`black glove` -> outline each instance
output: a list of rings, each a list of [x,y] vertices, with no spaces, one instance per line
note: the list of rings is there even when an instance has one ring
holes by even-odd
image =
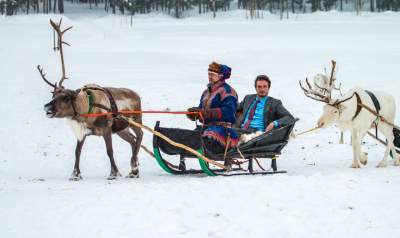
[[[190,114],[186,114],[186,115],[190,120],[195,121],[200,118],[201,118],[200,113],[201,113],[204,111],[200,108],[196,107],[192,107],[187,109],[188,112],[193,112]],[[192,113],[194,112],[199,112],[197,113]]]

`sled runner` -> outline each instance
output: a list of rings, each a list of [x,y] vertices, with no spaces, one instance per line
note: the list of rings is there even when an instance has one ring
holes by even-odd
[[[204,173],[210,176],[224,175],[222,176],[243,175],[265,174],[286,173],[286,171],[279,171],[277,167],[277,163],[276,159],[288,142],[289,136],[294,126],[294,123],[271,131],[254,138],[245,143],[239,145],[238,148],[232,148],[228,150],[225,156],[224,153],[218,154],[213,153],[203,145],[201,134],[201,127],[197,127],[194,131],[185,129],[160,127],[160,123],[158,120],[153,130],[163,134],[172,140],[187,146],[199,152],[209,158],[215,161],[223,161],[229,159],[232,161],[232,170],[228,172],[223,169],[215,168],[201,158],[197,158],[201,169],[186,169],[185,158],[196,158],[196,156],[188,151],[170,144],[155,135],[153,137],[153,146],[154,154],[159,164],[166,172],[177,175],[186,174],[200,174]],[[271,159],[271,170],[264,170],[257,160],[263,158]],[[179,156],[179,163],[172,163],[173,160],[164,158],[163,154],[169,156]],[[260,169],[255,170],[254,161],[258,164]],[[246,164],[246,168],[241,167]],[[239,135],[242,132],[238,131]]]

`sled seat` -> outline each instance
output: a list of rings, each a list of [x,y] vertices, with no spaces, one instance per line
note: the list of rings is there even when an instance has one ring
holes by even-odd
[[[238,148],[245,158],[255,157],[260,158],[272,158],[277,155],[279,155],[288,142],[289,136],[294,126],[295,122],[294,123],[271,131],[254,138],[247,142],[240,145]],[[195,130],[191,130],[175,128],[169,128],[159,127],[160,123],[158,120],[154,129],[174,141],[185,145],[198,151],[203,150],[205,155],[215,160],[223,160],[223,154],[215,154],[208,150],[202,146],[201,127],[196,128]],[[164,153],[170,155],[177,155],[194,158],[196,156],[189,152],[181,148],[172,145],[165,141],[155,136],[153,138],[153,144],[157,147]],[[229,158],[242,158],[238,152],[237,148],[233,148],[228,151],[227,156]],[[244,132],[238,131],[239,135]]]

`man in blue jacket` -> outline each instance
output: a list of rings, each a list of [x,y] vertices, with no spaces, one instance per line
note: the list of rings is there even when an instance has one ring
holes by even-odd
[[[232,129],[232,125],[237,121],[235,116],[238,104],[238,99],[236,91],[228,84],[225,81],[230,78],[231,72],[231,68],[225,65],[213,62],[209,65],[208,72],[208,76],[209,82],[201,97],[199,106],[195,108],[189,108],[188,111],[193,112],[199,112],[202,114],[204,121],[202,121],[204,128],[202,135],[204,143],[206,148],[217,154],[224,152],[224,150],[236,146],[238,142],[238,134]],[[195,120],[197,118],[188,114],[189,119]]]

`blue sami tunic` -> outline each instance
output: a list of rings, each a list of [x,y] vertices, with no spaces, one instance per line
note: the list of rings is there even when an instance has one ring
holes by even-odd
[[[236,122],[236,118],[235,116],[238,103],[238,99],[236,91],[229,85],[223,80],[211,86],[209,84],[208,88],[203,93],[201,97],[199,107],[203,109],[205,113],[204,117],[206,129],[203,132],[202,136],[205,137],[211,138],[219,142],[222,146],[226,146],[228,134],[229,133],[231,138],[230,143],[230,147],[235,147],[238,142],[238,136],[236,132],[229,126]],[[223,123],[225,127],[222,125]]]

